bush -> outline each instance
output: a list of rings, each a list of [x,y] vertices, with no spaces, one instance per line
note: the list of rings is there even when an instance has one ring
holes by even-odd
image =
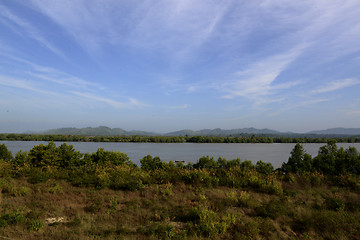
[[[22,212],[23,211],[15,210],[13,212],[7,213],[0,215],[0,227],[3,227],[9,225],[14,225],[25,221],[25,218]]]
[[[91,155],[91,158],[93,162],[99,165],[105,166],[106,165],[115,166],[119,166],[123,164],[131,165],[132,164],[129,160],[129,157],[124,153],[116,151],[107,151],[102,148],[99,148],[96,152]]]
[[[207,169],[216,168],[218,167],[218,163],[213,159],[213,157],[210,158],[209,156],[204,156],[200,158],[198,162],[193,165],[194,168],[199,169]],[[221,160],[220,161],[221,163]]]
[[[5,144],[1,144],[0,147],[0,160],[10,161],[13,157],[12,154],[7,148]]]
[[[39,220],[37,219],[35,220],[30,220],[28,223],[28,229],[31,231],[38,231],[43,227],[43,223]]]
[[[326,197],[325,200],[324,204],[323,204],[326,209],[334,211],[341,211],[345,209],[345,202],[341,199],[335,196],[336,197]]]
[[[219,217],[217,213],[209,209],[205,206],[196,206],[191,209],[189,213],[189,217],[192,221],[193,225],[191,225],[189,230],[199,234],[203,236],[213,238],[214,236],[218,236],[224,234],[235,222],[235,215],[228,215],[223,217]]]
[[[283,202],[276,200],[271,200],[261,206],[260,206],[255,209],[258,215],[262,217],[268,217],[274,219],[286,213],[286,209]]]
[[[163,169],[165,164],[161,161],[159,157],[154,157],[154,158],[150,155],[148,155],[146,156],[140,160],[141,165],[141,169],[147,170],[149,171],[157,169]]]
[[[263,161],[259,160],[256,164],[256,168],[257,172],[264,174],[268,174],[272,173],[274,169],[271,163],[264,163]]]

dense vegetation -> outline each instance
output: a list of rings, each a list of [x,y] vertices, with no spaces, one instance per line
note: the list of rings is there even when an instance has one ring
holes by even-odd
[[[218,136],[139,136],[135,135],[131,136],[92,136],[70,135],[54,135],[32,134],[0,134],[0,140],[15,141],[51,141],[74,142],[142,142],[165,143],[183,143],[187,142],[192,143],[326,143],[329,141],[334,140],[337,142],[343,142],[354,143],[360,142],[360,137],[355,136],[341,137],[320,137],[316,135],[311,137],[307,136],[299,137],[274,136],[256,135],[250,135],[246,134],[242,136],[230,136],[226,137]]]
[[[258,161],[255,165],[250,161],[216,159],[204,155],[197,163],[184,165],[182,163],[164,162],[158,157],[146,156],[140,160],[141,166],[134,165],[124,153],[107,151],[101,148],[93,153],[80,153],[71,145],[63,144],[56,146],[54,142],[35,146],[28,152],[19,151],[14,157],[4,144],[0,145],[0,187],[1,191],[0,226],[0,237],[15,239],[95,239],[99,238],[118,239],[195,239],[203,238],[222,239],[359,239],[360,233],[360,154],[356,149],[351,147],[345,150],[337,147],[335,141],[329,141],[327,145],[320,148],[318,155],[313,158],[304,152],[301,144],[296,144],[290,155],[288,162],[283,164],[281,168],[275,170],[271,164]]]

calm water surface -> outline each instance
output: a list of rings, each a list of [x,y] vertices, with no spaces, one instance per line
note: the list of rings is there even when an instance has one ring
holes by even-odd
[[[238,143],[231,143],[227,144],[217,143],[134,143],[85,142],[67,142],[68,145],[72,144],[75,149],[83,153],[87,152],[91,153],[97,151],[98,148],[103,148],[110,151],[118,151],[126,153],[135,164],[140,164],[140,159],[149,154],[153,156],[159,156],[162,161],[174,161],[197,162],[200,157],[208,155],[215,158],[223,157],[229,160],[239,157],[242,160],[251,160],[254,164],[259,160],[272,163],[274,167],[280,166],[282,162],[287,161],[291,151],[295,145],[291,143],[278,143],[266,144],[258,143],[254,144]],[[33,146],[41,144],[47,144],[47,142],[33,141],[0,141],[0,144],[4,143],[10,151],[14,154],[20,150],[25,151],[29,151]],[[303,144],[305,151],[313,156],[317,155],[319,148],[326,144],[311,143]],[[350,146],[356,147],[360,152],[360,143],[337,143],[338,147],[348,148]],[[56,142],[57,147],[63,142]]]

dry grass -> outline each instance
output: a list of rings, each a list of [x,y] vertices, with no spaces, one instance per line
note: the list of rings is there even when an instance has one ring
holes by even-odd
[[[14,239],[182,239],[186,236],[190,239],[204,239],[208,236],[196,227],[197,219],[190,215],[191,209],[199,209],[210,217],[214,214],[213,219],[204,219],[215,222],[230,216],[235,216],[235,222],[229,225],[227,231],[209,238],[222,239],[321,239],[325,237],[329,239],[356,239],[360,234],[358,226],[360,217],[359,210],[360,194],[343,188],[314,187],[302,189],[298,186],[294,187],[287,183],[283,185],[285,192],[281,195],[269,194],[248,189],[221,187],[206,188],[182,184],[154,184],[137,191],[117,191],[108,189],[82,188],[75,187],[66,182],[52,180],[43,183],[31,184],[24,179],[1,179],[6,185],[2,185],[0,210],[2,215],[16,211],[20,212],[24,219],[12,224],[6,224],[0,228],[0,237]],[[344,201],[345,209],[338,212],[324,209],[325,198],[334,194]],[[285,212],[279,215],[263,212],[266,207],[271,210],[272,204],[277,202],[283,204]],[[313,221],[314,216],[318,216],[315,220],[320,221],[326,219],[330,227],[345,227],[347,232],[336,231],[332,232],[322,230],[327,227]],[[63,221],[46,222],[50,218],[63,218]],[[55,187],[60,190],[48,191]]]

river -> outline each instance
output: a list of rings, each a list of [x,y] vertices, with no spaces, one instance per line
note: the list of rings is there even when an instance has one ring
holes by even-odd
[[[243,161],[250,160],[255,163],[259,160],[272,163],[275,168],[281,166],[282,163],[287,161],[291,151],[295,145],[291,143],[271,143],[273,144],[259,143],[252,144],[250,143],[145,143],[101,142],[66,142],[73,145],[75,149],[83,153],[88,152],[95,152],[99,148],[103,148],[110,151],[118,151],[126,153],[135,164],[139,165],[140,159],[149,154],[153,156],[159,156],[162,161],[182,161],[194,163],[198,161],[201,156],[208,156],[216,158],[222,157],[228,160],[239,158]],[[14,155],[20,150],[25,151],[29,151],[33,146],[41,144],[47,144],[47,142],[33,141],[0,141],[0,145],[4,143],[7,147]],[[305,151],[313,156],[316,156],[320,147],[325,143],[307,143],[303,144]],[[360,152],[360,143],[337,143],[338,147],[348,148],[350,146],[356,147]],[[63,142],[56,142],[58,147]]]

